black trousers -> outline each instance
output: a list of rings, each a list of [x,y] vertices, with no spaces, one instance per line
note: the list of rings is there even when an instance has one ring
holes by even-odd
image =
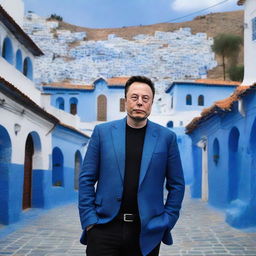
[[[87,242],[86,255],[89,256],[142,256],[139,244],[140,226],[139,221],[129,222],[125,222],[119,219],[115,219],[107,224],[97,224],[87,232]],[[159,254],[160,244],[154,248],[147,256],[158,256]]]

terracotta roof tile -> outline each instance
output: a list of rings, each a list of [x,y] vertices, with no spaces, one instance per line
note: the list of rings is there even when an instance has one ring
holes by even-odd
[[[222,80],[210,79],[198,79],[194,81],[198,83],[208,84],[219,85],[223,85],[225,86],[230,85],[234,86],[234,85],[238,86],[242,83],[241,82],[231,81]]]
[[[66,82],[54,82],[56,83],[52,83],[43,85],[43,87],[59,88],[64,89],[70,89],[87,90],[94,90],[94,86],[92,85],[83,85],[73,84]]]
[[[79,130],[74,127],[61,122],[59,124],[64,127],[73,131],[79,134],[88,138],[90,138],[90,136],[89,136],[83,132]]]
[[[107,82],[109,86],[120,85],[118,86],[122,85],[126,85],[125,84],[129,78],[130,77],[112,77],[114,78],[109,78],[107,81]]]
[[[245,95],[251,90],[255,90],[256,88],[256,84],[255,84],[251,86],[241,86],[237,87],[233,94],[229,97],[225,99],[217,101],[210,107],[203,110],[200,117],[195,117],[186,127],[186,132],[187,134],[191,133],[197,128],[199,124],[208,119],[213,115],[217,114],[221,112],[230,111],[232,108],[233,104]]]
[[[44,110],[42,107],[35,103],[35,102],[22,92],[13,85],[0,76],[0,91],[12,99],[19,103],[23,105],[32,111],[52,122],[59,125],[67,128],[88,138],[89,138],[89,136],[83,132],[75,128],[74,127],[63,123],[57,118],[53,115]]]

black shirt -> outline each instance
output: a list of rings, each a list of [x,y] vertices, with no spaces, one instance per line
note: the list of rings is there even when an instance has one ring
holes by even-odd
[[[126,124],[126,143],[125,166],[124,185],[123,196],[120,211],[122,213],[138,213],[137,193],[138,189],[139,180],[140,172],[140,168],[144,141],[146,129],[146,125],[142,128],[132,128]]]

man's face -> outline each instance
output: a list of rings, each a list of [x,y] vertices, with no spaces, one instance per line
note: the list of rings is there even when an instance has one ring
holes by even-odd
[[[151,89],[148,84],[138,82],[134,82],[128,89],[125,102],[127,114],[130,118],[136,121],[141,121],[147,119],[151,112],[151,109],[153,101],[153,94]]]

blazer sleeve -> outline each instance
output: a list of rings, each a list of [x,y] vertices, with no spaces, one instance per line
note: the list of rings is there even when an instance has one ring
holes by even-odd
[[[81,170],[79,181],[79,212],[82,229],[84,229],[88,226],[97,223],[98,219],[95,209],[95,183],[97,182],[99,174],[100,149],[100,143],[99,128],[96,126],[92,134]]]
[[[170,219],[169,230],[173,228],[179,217],[179,213],[184,195],[185,187],[184,177],[179,151],[177,143],[176,135],[173,133],[172,139],[169,148],[167,164],[166,177],[166,188],[168,191],[167,198],[165,204],[165,210],[168,214]]]

